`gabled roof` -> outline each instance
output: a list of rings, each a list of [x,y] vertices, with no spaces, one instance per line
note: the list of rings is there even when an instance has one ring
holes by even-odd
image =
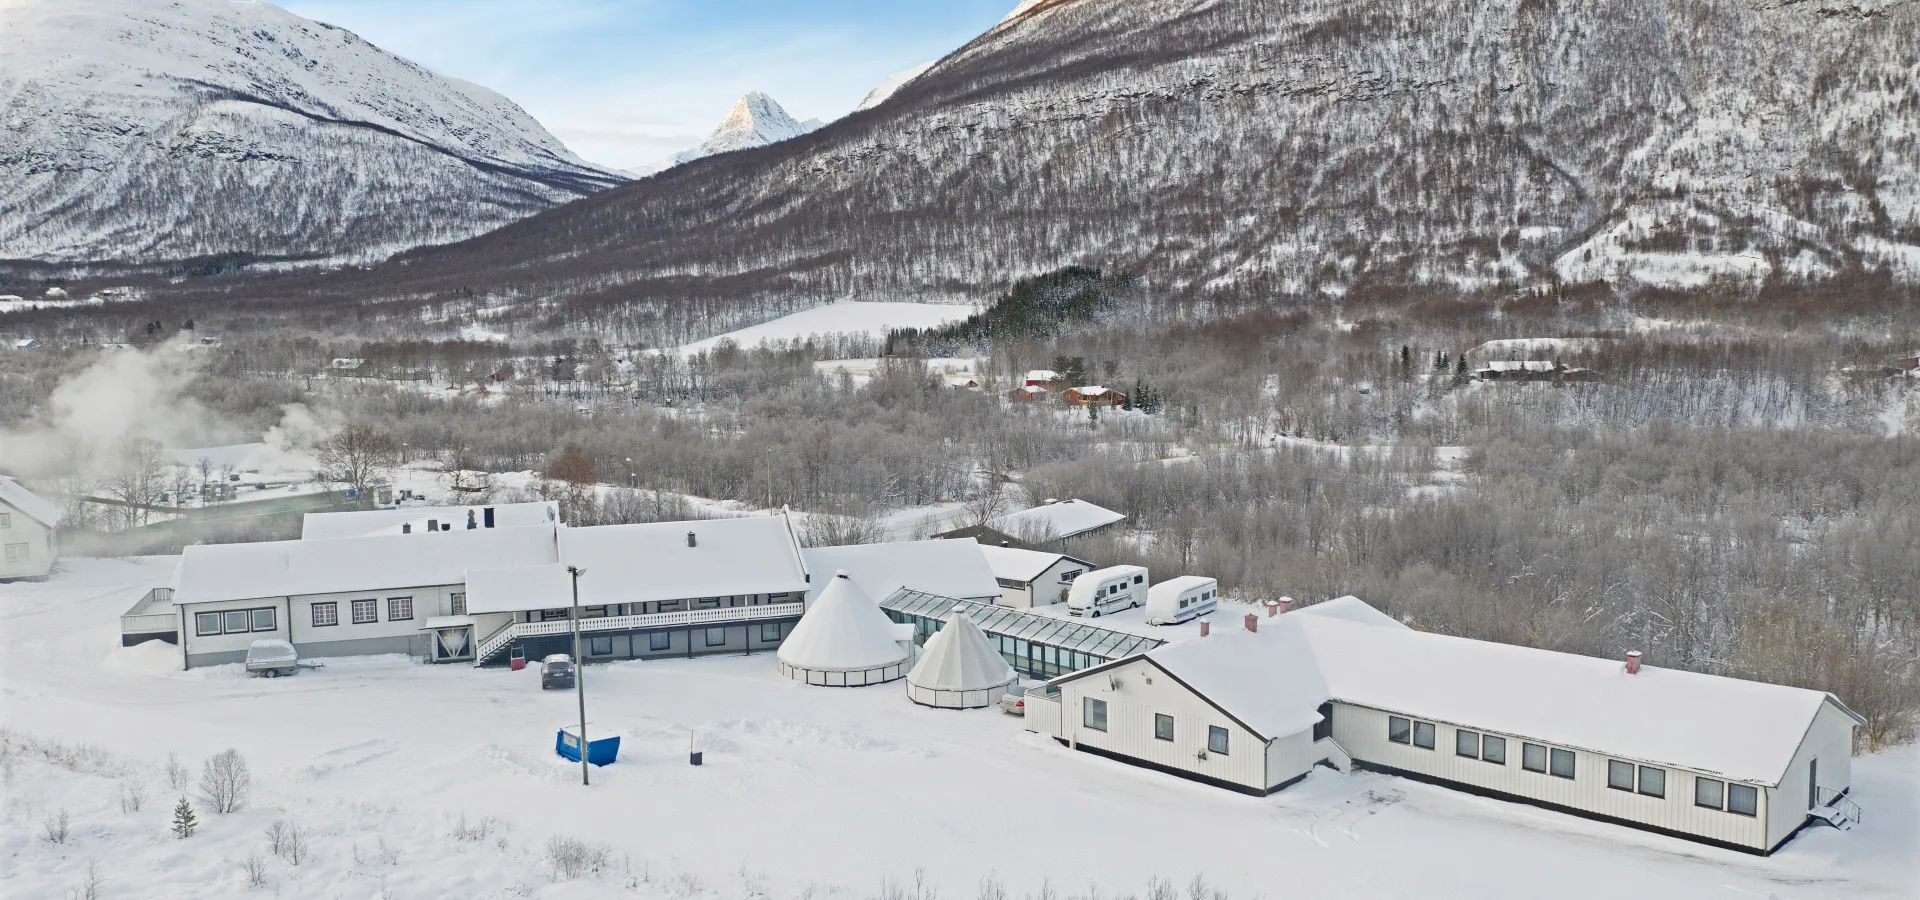
[[[907,675],[907,681],[915,687],[945,691],[978,691],[1005,686],[1016,680],[1017,675],[980,629],[961,611],[955,610],[940,630],[928,639],[921,658]]]
[[[470,570],[486,567],[543,565],[556,562],[555,529],[551,527],[462,530],[394,536],[188,546],[172,580],[175,605],[234,600],[252,600],[292,595],[392,590],[464,583]]]
[[[798,545],[785,514],[691,521],[559,529],[559,564],[583,567],[588,572],[581,580],[581,603],[591,605],[807,591],[809,586]],[[522,605],[520,609],[547,608]],[[688,534],[695,536],[689,547]]]
[[[1072,561],[1091,569],[1091,563],[1062,554],[983,544],[980,549],[994,577],[1029,583],[1055,564],[1063,559]]]
[[[896,626],[869,596],[843,572],[836,572],[777,651],[777,659],[791,667],[817,671],[848,671],[887,666],[904,661],[908,656],[898,640]]]
[[[1818,712],[1829,702],[1859,722],[1859,717],[1828,693],[1643,665],[1638,674],[1627,675],[1621,662],[1410,630],[1351,597],[1273,618],[1260,618],[1258,632],[1233,631],[1152,650],[1144,657],[1267,740],[1296,732],[1317,720],[1316,706],[1331,700],[1525,740],[1717,775],[1734,781],[1777,786]],[[1061,677],[1063,683],[1112,667],[1118,662]]]
[[[1037,532],[1044,533],[1054,539],[1071,537],[1125,520],[1125,515],[1082,500],[1069,499],[1063,501],[1049,502],[1040,506],[1003,516],[988,523],[991,527],[1011,535],[1020,536]]]
[[[486,508],[494,508],[496,528],[540,526],[559,523],[558,503],[554,501],[461,506],[423,507],[304,514],[301,536],[303,540],[326,539],[383,534],[401,534],[404,525],[411,525],[413,532],[424,532],[428,521],[438,521],[443,528],[465,530],[470,515],[477,525],[484,526]]]
[[[902,588],[961,599],[997,598],[1000,588],[978,542],[967,538],[810,548],[802,551],[809,572],[823,573],[846,570],[854,582],[871,597],[887,597]]]
[[[0,475],[0,502],[19,510],[21,513],[50,528],[56,527],[64,518],[64,510],[59,506],[38,496],[10,477]]]
[[[1484,371],[1506,372],[1511,371],[1546,372],[1555,370],[1557,363],[1548,361],[1529,360],[1531,361],[1493,361],[1486,364]]]

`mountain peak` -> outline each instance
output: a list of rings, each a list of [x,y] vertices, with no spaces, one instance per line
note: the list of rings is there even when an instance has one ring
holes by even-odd
[[[698,147],[676,155],[672,162],[677,165],[716,154],[755,148],[786,140],[816,129],[822,124],[817,120],[797,121],[776,101],[766,93],[755,91],[741,97],[706,141]]]

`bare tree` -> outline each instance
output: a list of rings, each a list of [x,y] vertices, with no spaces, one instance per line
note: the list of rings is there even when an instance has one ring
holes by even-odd
[[[200,780],[199,789],[202,800],[217,814],[229,814],[237,811],[245,806],[251,791],[251,777],[249,768],[243,756],[235,749],[227,749],[206,760]]]
[[[322,470],[328,478],[347,485],[354,492],[358,507],[371,508],[374,504],[374,488],[386,481],[386,474],[398,461],[397,444],[389,433],[363,425],[349,424],[320,445],[316,454]]]
[[[104,484],[108,494],[123,505],[125,527],[132,527],[149,522],[151,506],[155,505],[166,488],[165,450],[159,442],[147,438],[129,437],[117,445],[109,461],[110,470]]]

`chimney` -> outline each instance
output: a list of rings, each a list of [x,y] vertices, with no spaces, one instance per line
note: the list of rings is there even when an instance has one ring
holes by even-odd
[[[412,530],[411,523],[403,523],[402,530],[402,534],[410,534]]]
[[[495,528],[495,508],[491,507],[483,508],[483,519],[484,527],[490,529]]]
[[[697,540],[695,532],[689,531],[687,534],[687,546],[692,548],[697,546]]]
[[[1626,672],[1631,675],[1638,674],[1642,655],[1641,652],[1637,651],[1629,651],[1626,655]]]
[[[1247,614],[1244,621],[1247,632],[1258,632],[1259,617],[1253,614]]]
[[[1289,612],[1293,599],[1290,597],[1282,597],[1278,602],[1279,612],[1283,614]]]
[[[435,519],[429,519],[427,523],[427,530],[430,532],[434,532],[439,530],[439,522]]]
[[[1204,638],[1210,634],[1210,621],[1202,620],[1199,624],[1199,636]]]
[[[1277,616],[1281,609],[1281,605],[1280,601],[1269,600],[1264,604],[1267,610],[1267,614],[1269,618]]]

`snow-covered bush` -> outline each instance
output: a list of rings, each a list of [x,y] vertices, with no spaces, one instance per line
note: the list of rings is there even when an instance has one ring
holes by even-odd
[[[611,861],[611,849],[607,846],[567,836],[556,835],[548,839],[545,850],[546,859],[552,870],[554,881],[569,881],[583,876],[596,874],[608,867]]]

